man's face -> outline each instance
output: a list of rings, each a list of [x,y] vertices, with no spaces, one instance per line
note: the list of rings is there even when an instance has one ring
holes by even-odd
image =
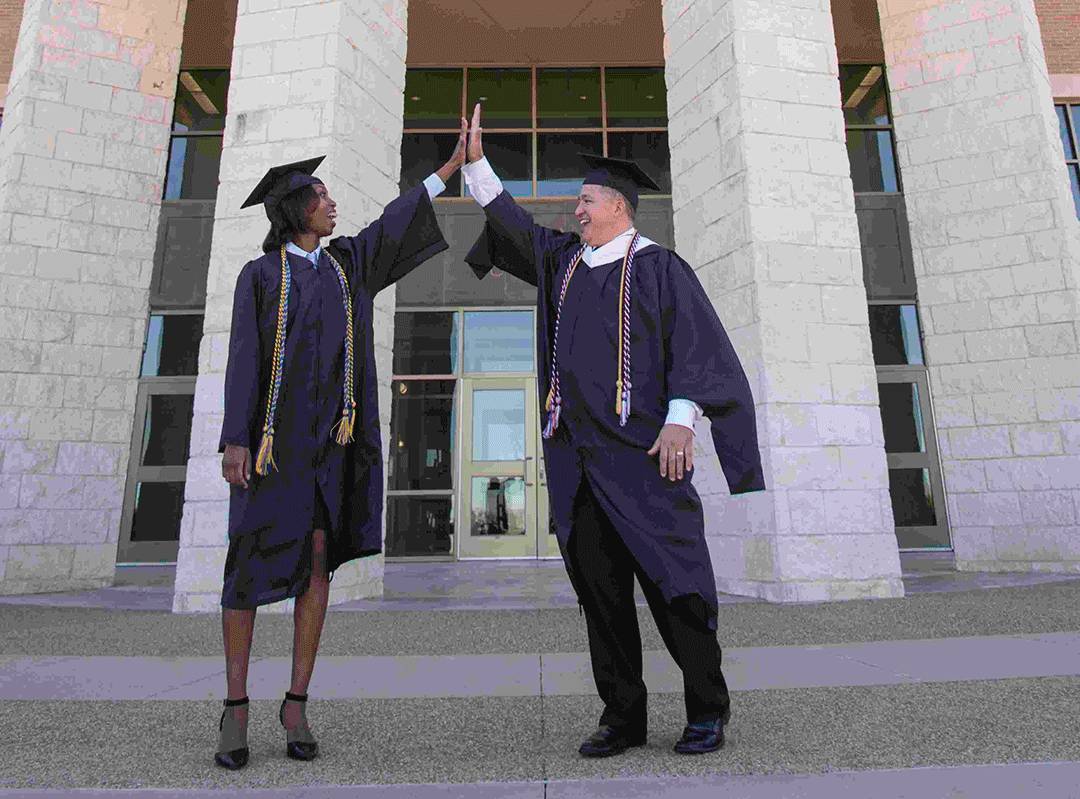
[[[603,245],[625,230],[630,222],[621,208],[622,201],[599,185],[585,184],[579,195],[579,201],[575,210],[575,215],[581,227],[581,234],[584,241],[591,246],[595,247]]]
[[[317,197],[314,205],[309,209],[307,223],[308,230],[322,238],[332,234],[336,223],[336,204],[329,194],[325,185],[319,183],[312,185]]]

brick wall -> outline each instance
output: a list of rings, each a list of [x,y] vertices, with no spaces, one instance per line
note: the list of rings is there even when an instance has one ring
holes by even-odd
[[[1035,6],[1041,29],[1049,74],[1080,74],[1080,2],[1076,0],[1035,0]]]
[[[3,96],[6,92],[6,87],[8,83],[22,16],[23,6],[23,0],[0,0],[0,108],[3,108]]]

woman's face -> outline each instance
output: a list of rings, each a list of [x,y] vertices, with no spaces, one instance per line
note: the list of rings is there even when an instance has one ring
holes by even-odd
[[[331,198],[326,187],[321,182],[312,185],[317,198],[313,206],[309,208],[307,220],[307,229],[321,238],[331,235],[335,227],[337,214],[335,201]]]

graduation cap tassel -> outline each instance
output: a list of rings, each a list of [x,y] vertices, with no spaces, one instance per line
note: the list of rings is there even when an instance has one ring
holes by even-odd
[[[291,284],[291,272],[287,262],[285,245],[280,248],[281,268],[281,279],[278,314],[274,344],[274,350],[271,366],[270,389],[268,393],[266,415],[263,429],[263,433],[255,463],[256,473],[265,477],[272,468],[277,469],[273,456],[273,446],[276,408],[280,393],[285,353],[285,324],[287,317],[289,291]]]

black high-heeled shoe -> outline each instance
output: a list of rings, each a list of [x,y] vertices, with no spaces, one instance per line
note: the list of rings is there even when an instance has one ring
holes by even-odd
[[[279,711],[279,719],[282,725],[286,730],[286,753],[289,758],[305,761],[314,760],[318,755],[318,745],[308,725],[306,717],[306,709],[307,695],[302,695],[286,692]],[[286,701],[302,703],[302,713],[300,723],[291,729],[285,726],[284,715]]]
[[[234,708],[248,705],[250,700],[246,696],[240,699],[234,700],[226,699],[219,724],[219,743],[214,758],[216,764],[230,770],[239,770],[247,764],[249,757],[249,751],[247,739],[247,720],[240,722],[237,713],[230,711]]]

